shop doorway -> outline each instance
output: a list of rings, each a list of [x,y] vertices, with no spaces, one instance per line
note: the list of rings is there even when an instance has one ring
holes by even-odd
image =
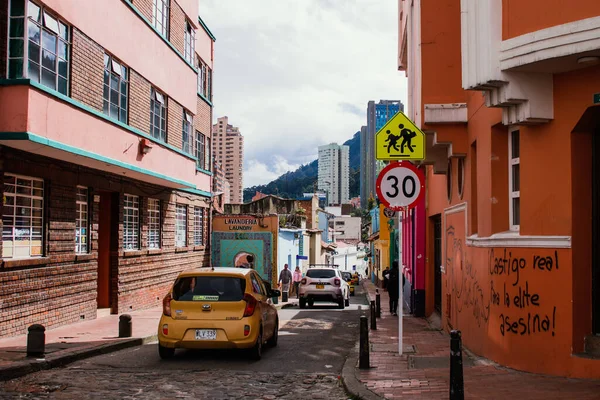
[[[434,272],[434,308],[441,316],[441,301],[442,303],[441,283],[442,275],[441,277],[442,254],[442,239],[441,220],[441,216],[437,215],[432,218],[433,225],[434,245],[434,266],[433,264]]]
[[[97,303],[98,312],[98,316],[114,313],[116,313],[116,305],[113,301],[113,279],[112,262],[113,254],[116,254],[118,250],[118,231],[114,228],[118,228],[118,193],[106,192],[100,192],[99,197],[98,236]]]

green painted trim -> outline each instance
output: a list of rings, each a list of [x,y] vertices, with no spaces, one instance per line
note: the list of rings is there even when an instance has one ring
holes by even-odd
[[[216,38],[209,29],[200,16],[198,16],[198,20],[202,27],[212,40],[214,42],[216,42]]]
[[[197,189],[191,189],[185,188],[183,189],[176,189],[179,191],[187,192],[193,194],[199,195],[211,198],[212,197],[212,193]]]
[[[205,102],[210,106],[213,107],[213,103],[209,100],[202,94],[198,92],[197,91],[198,96]]]
[[[108,116],[105,114],[88,106],[43,85],[37,82],[26,79],[2,79],[0,82],[0,86],[6,86],[27,85],[32,86],[42,91],[59,99],[108,122],[118,126],[135,134],[143,137],[157,144],[197,162],[198,160],[196,157],[177,148],[172,145],[159,140],[150,135],[145,133],[140,130]]]
[[[172,43],[165,38],[139,10],[132,4],[131,0],[122,0],[125,4],[135,12],[139,18],[141,18],[160,38],[180,57],[197,75],[198,71],[192,64],[188,62],[180,52],[174,47]]]
[[[212,172],[196,166],[196,171],[199,172],[203,173],[210,176],[213,176],[213,173]]]
[[[0,132],[0,140],[26,140],[78,155],[114,165],[147,175],[172,182],[181,185],[186,186],[192,190],[196,190],[194,184],[181,180],[170,177],[165,175],[114,159],[81,149],[56,141],[28,132]]]

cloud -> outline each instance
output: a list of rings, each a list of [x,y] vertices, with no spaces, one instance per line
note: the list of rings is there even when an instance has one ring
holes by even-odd
[[[366,123],[366,109],[368,100],[399,99],[406,103],[406,77],[397,71],[397,2],[390,0],[199,0],[200,15],[216,37],[214,68],[214,119],[227,114],[232,125],[238,126],[244,137],[244,186],[268,182],[285,172],[282,168],[291,168],[316,159],[319,145],[335,142],[343,143]]]

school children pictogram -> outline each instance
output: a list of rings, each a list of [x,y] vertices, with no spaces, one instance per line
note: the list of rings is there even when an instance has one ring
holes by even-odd
[[[381,160],[421,160],[425,158],[425,135],[420,129],[416,127],[412,121],[401,112],[399,112],[394,116],[376,133],[376,159]]]

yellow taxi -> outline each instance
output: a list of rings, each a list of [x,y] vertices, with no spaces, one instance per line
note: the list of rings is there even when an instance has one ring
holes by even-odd
[[[180,273],[169,292],[163,300],[163,314],[160,320],[158,330],[158,346],[159,356],[164,359],[173,357],[177,348],[194,349],[223,349],[228,348],[247,349],[252,359],[261,359],[263,345],[277,346],[279,323],[277,309],[272,305],[271,298],[280,296],[279,290],[272,290],[269,283],[262,280],[254,269],[219,267],[217,268],[200,268]]]

